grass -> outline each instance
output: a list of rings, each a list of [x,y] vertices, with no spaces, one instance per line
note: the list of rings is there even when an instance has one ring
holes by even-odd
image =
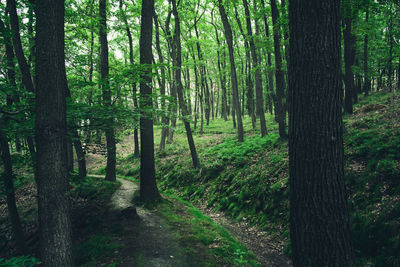
[[[289,199],[288,180],[288,160],[287,143],[277,139],[277,125],[273,120],[272,116],[268,115],[269,136],[260,138],[251,127],[251,121],[246,117],[243,124],[246,130],[245,141],[241,143],[236,142],[236,131],[232,126],[232,122],[219,119],[210,122],[209,126],[204,126],[204,134],[200,135],[198,129],[194,132],[194,139],[202,167],[196,170],[191,167],[191,160],[183,127],[178,123],[173,144],[167,145],[166,153],[158,156],[156,160],[157,175],[159,187],[165,192],[169,192],[191,201],[205,202],[210,206],[222,211],[239,220],[245,218],[270,233],[288,240]],[[344,136],[346,165],[345,176],[350,199],[349,203],[352,232],[358,265],[400,266],[400,185],[400,132],[399,93],[378,92],[365,98],[361,97],[353,115],[345,115],[343,119],[345,124]],[[129,174],[137,179],[139,175],[138,161],[120,159],[120,169],[134,169]],[[160,127],[155,127],[155,141],[157,145],[160,137]]]
[[[190,257],[189,262],[203,266],[232,266],[240,263],[247,266],[260,266],[254,254],[248,251],[245,246],[232,237],[228,231],[222,227],[216,224],[208,217],[188,202],[172,195],[168,195],[169,200],[164,201],[158,205],[159,214],[171,225],[176,232],[178,240],[186,249],[186,254]]]

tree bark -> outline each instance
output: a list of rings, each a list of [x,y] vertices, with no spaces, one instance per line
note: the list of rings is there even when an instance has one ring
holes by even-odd
[[[277,120],[279,125],[279,132],[280,138],[285,139],[287,138],[286,127],[286,110],[284,102],[285,95],[284,90],[284,73],[282,69],[282,58],[280,50],[281,49],[280,45],[281,33],[280,26],[278,23],[279,16],[279,12],[275,0],[270,0],[272,17],[273,25],[274,49],[275,55],[275,68],[276,86],[275,107],[275,111],[277,116]]]
[[[222,23],[223,21],[224,31],[225,35],[228,46],[230,63],[231,69],[231,79],[233,103],[233,110],[235,110],[237,121],[237,133],[239,142],[243,142],[244,138],[244,132],[243,128],[242,117],[240,108],[238,88],[236,69],[234,57],[233,44],[232,32],[231,27],[228,20],[222,0],[218,0],[218,7],[220,12]],[[234,121],[234,114],[232,114]]]
[[[104,106],[108,107],[112,107],[109,79],[108,47],[107,34],[107,23],[106,8],[107,0],[99,0],[99,8],[100,26],[99,30],[100,50],[100,59],[101,85],[103,96],[103,100]],[[106,139],[107,156],[106,175],[105,179],[109,181],[116,181],[116,145],[114,127],[114,119],[110,113],[110,117],[106,119],[105,123],[106,127],[105,131]]]
[[[290,45],[289,50],[289,130],[290,215],[290,233],[293,255],[293,266],[354,266],[354,260],[350,234],[346,192],[344,178],[343,136],[343,126],[341,114],[342,100],[342,94],[340,28],[340,10],[339,1],[331,0],[324,1],[314,0],[310,1],[292,0],[289,6]]]
[[[154,0],[148,0],[142,2],[140,45],[140,64],[143,69],[140,81],[140,104],[141,116],[140,121],[141,151],[140,186],[140,200],[144,202],[154,202],[161,198],[156,183],[155,175],[154,146],[153,124],[152,113],[153,108],[152,97],[151,77],[152,49],[152,36],[154,8]]]
[[[36,45],[36,79],[37,83],[36,98],[36,111],[35,132],[37,148],[36,181],[37,179],[41,259],[43,266],[74,266],[72,248],[69,194],[69,182],[66,163],[67,136],[66,113],[66,104],[65,100],[67,89],[67,83],[65,67],[64,40],[64,1],[41,0],[36,2],[36,20],[37,24]]]

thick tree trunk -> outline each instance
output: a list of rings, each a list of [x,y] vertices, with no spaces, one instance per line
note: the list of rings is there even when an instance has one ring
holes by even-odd
[[[234,57],[233,44],[232,32],[231,27],[228,20],[222,0],[218,0],[218,6],[223,24],[224,28],[225,35],[227,42],[228,46],[230,63],[231,69],[231,79],[233,103],[233,110],[235,110],[237,121],[237,127],[238,141],[243,143],[244,137],[244,132],[243,128],[242,117],[240,108],[238,88],[237,79],[236,69]],[[233,121],[235,116],[233,114]]]
[[[107,0],[99,0],[99,8],[100,26],[99,30],[100,50],[100,59],[101,85],[103,96],[103,102],[105,107],[111,107],[111,94],[109,80],[108,46],[107,35],[107,23],[106,8]],[[109,181],[116,181],[116,145],[114,129],[114,119],[110,113],[110,117],[106,119],[105,123],[106,127],[105,131],[106,139],[107,156],[106,175],[105,179]]]
[[[69,182],[67,170],[67,148],[66,101],[67,83],[65,67],[64,42],[64,1],[41,0],[36,2],[37,27],[36,42],[36,78],[37,82],[36,99],[36,111],[35,132],[37,148],[36,181],[37,179],[41,259],[43,266],[74,266],[71,233],[69,190]]]
[[[251,25],[250,14],[248,6],[247,0],[243,0],[243,4],[245,10],[247,30],[247,36],[249,37],[249,41],[252,58],[253,67],[255,71],[256,96],[256,102],[257,114],[260,120],[260,124],[261,136],[265,136],[267,133],[264,110],[264,102],[262,88],[262,78],[260,69],[258,65],[259,61],[256,49],[254,42]]]
[[[276,88],[275,107],[275,111],[277,119],[279,126],[279,132],[280,138],[285,139],[287,138],[286,127],[286,111],[284,101],[285,96],[284,87],[284,73],[282,69],[282,59],[280,49],[281,49],[280,44],[281,34],[280,27],[278,23],[279,17],[279,12],[275,0],[270,0],[272,17],[273,25],[274,49],[275,55],[275,66]]]
[[[18,211],[15,198],[15,191],[13,181],[13,175],[12,164],[9,147],[8,141],[6,135],[0,130],[0,150],[4,168],[4,172],[2,175],[4,187],[4,192],[6,193],[7,205],[8,212],[10,219],[14,237],[16,244],[18,252],[23,255],[27,253],[24,235]]]
[[[154,8],[154,1],[152,0],[142,1],[140,44],[140,63],[143,70],[140,81],[140,102],[141,116],[140,121],[141,151],[140,186],[140,200],[146,202],[154,202],[161,198],[156,184],[155,173],[154,150],[154,144],[153,125],[152,112],[153,106],[152,101],[151,72],[152,70],[150,65],[152,62],[152,36]]]
[[[342,102],[342,94],[340,28],[340,10],[339,1],[330,0],[326,1],[314,0],[310,1],[292,0],[289,6],[290,45],[289,78],[289,130],[290,204],[290,234],[293,253],[292,257],[294,266],[354,266],[353,252],[349,228],[349,219],[344,178],[343,136],[343,126],[341,114]]]

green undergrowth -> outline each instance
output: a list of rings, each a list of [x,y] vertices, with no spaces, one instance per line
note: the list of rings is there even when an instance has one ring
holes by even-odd
[[[247,132],[243,143],[237,143],[235,135],[235,130],[224,121],[219,119],[209,124],[212,131],[200,135],[195,131],[195,141],[201,164],[200,169],[193,169],[186,142],[185,136],[177,137],[173,146],[181,148],[180,152],[166,153],[156,158],[158,184],[163,191],[172,193],[195,203],[200,202],[223,212],[238,220],[244,219],[259,226],[270,234],[280,235],[284,239],[288,240],[289,199],[288,180],[288,161],[287,142],[280,141],[276,132],[276,125],[268,115],[267,125],[272,125],[269,136],[263,137],[256,136],[252,130]],[[352,232],[358,264],[362,266],[366,265],[383,266],[400,266],[400,100],[399,93],[378,92],[361,98],[359,103],[355,105],[354,114],[344,116],[345,170],[346,182],[349,194],[349,206]],[[122,161],[121,166],[135,178],[139,178],[138,162]],[[215,134],[213,123],[225,126],[222,134]],[[246,119],[245,129],[251,129],[251,123]]]
[[[361,101],[356,107],[354,116],[346,117],[345,151],[347,165],[346,169],[347,185],[350,190],[350,203],[352,232],[359,264],[364,265],[371,264],[375,266],[400,266],[400,98],[398,93],[377,93]]]
[[[73,207],[72,214],[74,234],[74,248],[76,264],[80,266],[98,266],[98,264],[104,262],[111,263],[119,260],[114,257],[116,251],[121,248],[121,244],[114,241],[119,234],[120,230],[110,227],[103,218],[107,218],[106,214],[109,212],[109,205],[111,197],[116,190],[120,187],[120,182],[110,182],[100,178],[89,176],[83,179],[79,178],[76,174],[71,179],[72,188],[71,195],[73,202]]]
[[[185,254],[189,256],[189,261],[196,266],[231,266],[235,265],[246,266],[260,266],[254,254],[248,251],[245,246],[232,237],[226,229],[216,224],[208,217],[188,202],[169,194],[167,199],[158,205],[159,214],[171,225],[176,233],[177,239],[185,249]]]

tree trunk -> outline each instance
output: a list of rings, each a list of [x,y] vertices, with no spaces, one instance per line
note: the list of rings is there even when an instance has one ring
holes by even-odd
[[[23,255],[27,253],[24,235],[18,211],[15,198],[15,191],[13,181],[13,176],[12,163],[10,154],[8,141],[6,135],[0,130],[0,150],[4,168],[4,172],[2,175],[4,187],[4,192],[6,193],[7,205],[8,212],[10,219],[14,237],[16,244],[18,252]]]
[[[354,87],[354,75],[352,69],[354,62],[355,51],[353,45],[354,47],[354,37],[352,34],[352,26],[351,5],[350,0],[345,0],[343,4],[343,8],[344,12],[342,20],[343,20],[343,32],[344,50],[345,72],[344,83],[345,81],[345,97],[344,110],[346,113],[353,114],[353,100],[352,102],[354,91],[353,93]]]
[[[268,66],[267,75],[268,79],[267,98],[269,104],[270,102],[269,109],[269,110],[272,116],[272,107],[274,87],[274,82],[272,66],[271,53],[268,49],[267,54],[267,68]],[[268,21],[267,19],[266,12],[263,12],[263,19],[264,21],[265,35],[268,40],[270,38]],[[265,9],[265,5],[264,0],[261,0],[261,7],[264,11]]]
[[[108,46],[107,35],[107,23],[106,8],[107,0],[99,0],[99,9],[100,25],[99,29],[100,51],[101,85],[103,96],[103,102],[105,107],[111,107],[111,94],[109,80]],[[106,119],[105,123],[106,127],[105,131],[106,139],[107,156],[106,175],[105,179],[109,181],[116,181],[116,145],[114,129],[114,119],[110,113],[110,117]]]
[[[31,93],[35,92],[32,78],[30,73],[29,66],[27,63],[23,50],[21,42],[19,25],[17,13],[15,0],[7,0],[7,11],[10,17],[10,24],[12,32],[13,45],[15,53],[21,73],[22,77],[22,83],[27,91]],[[33,162],[35,162],[35,156],[36,154],[34,142],[32,137],[28,135],[27,140],[28,146]]]
[[[36,110],[35,131],[37,150],[36,176],[38,192],[38,205],[40,237],[40,245],[41,259],[43,266],[74,266],[71,232],[69,192],[69,181],[67,169],[67,144],[66,105],[65,99],[68,85],[66,80],[64,45],[64,1],[43,0],[36,2],[36,20],[37,24],[36,33],[36,79],[37,83],[36,98]]]
[[[244,32],[237,10],[236,5],[235,7],[235,17],[241,33],[243,37],[245,46],[246,64],[246,78],[245,78],[247,90],[246,89],[247,97],[247,101],[246,106],[249,116],[251,117],[253,130],[254,129],[256,128],[256,118],[254,108],[254,95],[252,79],[251,63],[250,54],[249,42],[247,40],[248,38]]]
[[[174,60],[174,78],[177,85],[177,92],[179,100],[179,105],[182,112],[182,119],[184,123],[186,131],[189,146],[191,153],[192,159],[192,163],[195,168],[199,168],[199,162],[194,142],[190,125],[190,122],[188,118],[188,113],[186,105],[184,100],[183,93],[183,88],[181,80],[181,68],[182,62],[181,57],[180,20],[178,14],[176,2],[175,0],[171,0],[173,8],[173,12],[175,19],[175,28],[174,41],[176,49],[176,52]]]
[[[313,0],[311,1],[291,0],[289,7],[290,44],[289,49],[289,119],[290,123],[289,142],[290,204],[290,233],[292,248],[293,266],[354,266],[354,260],[350,234],[346,192],[344,178],[343,136],[343,126],[341,114],[342,102],[342,94],[340,28],[340,10],[339,1],[330,0],[326,1]]]
[[[280,40],[281,36],[280,27],[278,23],[279,17],[279,12],[275,0],[271,0],[270,5],[271,3],[271,9],[273,25],[274,48],[275,54],[275,66],[276,88],[275,107],[275,111],[277,119],[279,126],[279,132],[280,138],[285,139],[287,138],[286,127],[286,111],[284,101],[285,96],[284,89],[284,74],[282,68],[282,59],[280,49],[281,49],[280,44]]]
[[[132,66],[134,64],[133,49],[133,40],[131,32],[129,27],[127,18],[125,13],[123,9],[123,2],[124,1],[120,0],[120,9],[123,15],[123,18],[128,39],[129,49],[129,61]],[[138,127],[134,127],[134,157],[139,157],[140,152],[139,151],[139,142],[138,131]],[[132,77],[133,82],[132,83],[132,89],[134,108],[137,109],[138,107],[137,96],[137,92],[136,81],[135,77]],[[165,91],[165,86],[164,88],[164,93]],[[163,77],[164,77],[164,73],[163,72]],[[165,82],[165,78],[162,79],[164,79]]]
[[[154,0],[142,1],[141,18],[140,49],[140,61],[142,72],[140,82],[140,108],[141,112],[140,123],[141,148],[140,189],[140,200],[144,202],[153,202],[161,198],[156,184],[155,173],[154,150],[153,120],[152,117],[153,106],[152,99],[151,75],[152,51],[152,36],[154,8]]]
[[[232,32],[231,27],[228,20],[222,0],[218,0],[218,6],[223,24],[224,28],[225,35],[227,42],[228,46],[230,63],[231,69],[231,79],[233,103],[233,110],[235,110],[237,121],[238,126],[237,127],[238,141],[243,143],[244,137],[244,133],[241,113],[239,99],[237,79],[235,62],[234,58],[233,43]],[[233,114],[233,121],[235,116]]]
[[[368,34],[369,26],[368,29],[364,36],[364,49],[363,53],[364,59],[364,66],[363,64],[364,70],[364,88],[363,90],[366,96],[368,96],[370,89],[371,85],[370,80],[368,69]],[[365,22],[368,26],[369,20],[369,8],[367,3],[365,18]]]
[[[165,87],[166,89],[165,69],[163,65],[164,64],[164,60],[160,44],[159,31],[158,17],[155,11],[154,14],[154,19],[156,34],[156,48],[159,62],[161,70],[161,82],[160,86],[161,104],[161,108],[163,111],[166,109],[165,98],[166,94]],[[168,128],[169,120],[167,116],[162,116],[161,120],[162,128],[161,138],[160,145],[159,147],[160,151],[165,151],[165,147],[166,135],[168,132]]]
[[[264,110],[264,105],[262,87],[262,78],[260,69],[258,65],[259,61],[256,49],[254,42],[251,25],[250,14],[248,6],[247,0],[243,0],[243,3],[245,11],[247,28],[247,35],[249,38],[250,47],[252,58],[253,67],[255,71],[256,94],[256,101],[257,115],[259,116],[260,122],[261,136],[265,136],[267,133]]]

